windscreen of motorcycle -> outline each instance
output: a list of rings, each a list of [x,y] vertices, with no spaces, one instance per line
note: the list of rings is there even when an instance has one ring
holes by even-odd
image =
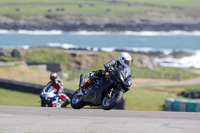
[[[50,85],[52,84],[48,84],[43,90],[45,92],[57,91],[56,90],[53,86]]]

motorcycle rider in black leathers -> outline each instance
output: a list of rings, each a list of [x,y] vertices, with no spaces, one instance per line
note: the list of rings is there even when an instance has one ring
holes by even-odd
[[[119,57],[119,60],[113,60],[109,62],[104,64],[104,68],[107,70],[105,71],[103,70],[99,70],[95,71],[91,74],[90,72],[88,75],[89,79],[85,84],[81,85],[80,86],[81,89],[85,89],[89,87],[94,82],[94,78],[96,77],[100,77],[104,75],[105,75],[106,71],[118,70],[117,69],[121,70],[125,72],[127,76],[125,77],[131,77],[130,71],[131,72],[130,66],[132,58],[131,57],[129,54],[124,52],[125,53],[121,53]],[[77,95],[82,95],[82,91],[79,91]],[[124,80],[126,80],[125,78]]]

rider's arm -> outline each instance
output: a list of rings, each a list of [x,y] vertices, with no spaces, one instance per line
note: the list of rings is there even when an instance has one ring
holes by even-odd
[[[109,69],[113,69],[114,67],[117,62],[117,60],[113,60],[109,62],[104,64],[104,68],[109,71]]]
[[[117,71],[117,75],[118,73],[119,78],[123,84],[127,87],[130,87],[132,85],[131,74],[131,69],[125,69],[124,71],[120,70]],[[127,76],[122,74],[122,72],[127,73]]]
[[[45,91],[47,91],[47,88],[48,90],[51,85],[51,82],[50,82],[48,83],[47,84],[43,89],[43,91],[47,92]]]
[[[59,88],[58,95],[62,93],[63,93],[63,84],[59,79],[58,82]]]

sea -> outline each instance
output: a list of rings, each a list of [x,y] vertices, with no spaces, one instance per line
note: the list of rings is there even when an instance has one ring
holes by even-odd
[[[169,32],[162,31],[156,32],[158,31],[147,31],[135,32],[131,31],[115,32],[96,32],[90,31],[66,32],[54,30],[50,31],[33,31],[19,30],[17,31],[0,29],[0,48],[19,48],[28,49],[31,47],[57,47],[65,49],[78,48],[97,51],[100,50],[110,52],[121,49],[126,51],[143,52],[159,51],[165,53],[163,54],[169,55],[165,58],[160,58],[156,57],[155,60],[157,63],[163,66],[183,68],[200,68],[200,31],[194,31],[190,32],[184,31],[167,31]],[[186,51],[194,53],[192,56],[187,56],[180,58],[174,58],[169,54],[174,51]]]

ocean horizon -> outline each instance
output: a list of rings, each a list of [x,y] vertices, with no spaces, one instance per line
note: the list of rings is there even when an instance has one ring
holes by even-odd
[[[138,48],[163,49],[184,50],[182,49],[195,50],[200,49],[200,44],[199,46],[200,38],[200,31],[186,32],[188,31],[168,31],[170,32],[162,31],[147,31],[135,32],[131,31],[117,32],[101,32],[89,31],[69,32],[65,32],[56,30],[46,31],[34,31],[20,30],[16,31],[12,30],[4,30],[0,29],[0,47],[12,47],[35,46],[48,46],[53,44],[57,44],[68,45],[75,47],[95,47],[100,48],[104,47],[111,48],[123,48],[127,47],[128,48],[132,47],[133,48]]]

